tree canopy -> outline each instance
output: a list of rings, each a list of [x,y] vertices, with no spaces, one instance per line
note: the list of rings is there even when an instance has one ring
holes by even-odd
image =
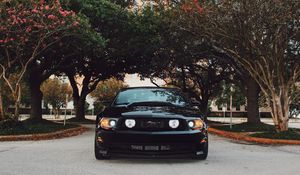
[[[72,93],[70,85],[67,83],[62,81],[56,77],[55,77],[47,80],[43,83],[41,89],[43,93],[44,98],[44,105],[51,105],[52,108],[54,112],[55,116],[57,116],[59,115],[59,111],[61,107],[66,107],[68,102],[71,100],[71,93]]]
[[[141,6],[130,0],[27,0],[0,1],[0,76],[5,85],[1,85],[0,102],[0,119],[3,114],[1,99],[5,98],[3,87],[7,87],[10,92],[15,108],[15,117],[17,117],[24,84],[28,85],[30,93],[31,109],[31,117],[42,119],[41,103],[43,95],[41,91],[41,85],[52,75],[68,77],[72,88],[72,94],[76,110],[76,117],[83,120],[86,96],[91,93],[101,101],[111,98],[116,91],[123,86],[121,81],[126,73],[137,73],[144,77],[154,78],[158,77],[164,79],[167,83],[180,87],[201,102],[200,107],[203,113],[207,115],[208,102],[217,95],[228,93],[228,87],[222,89],[222,85],[234,83],[239,86],[236,92],[243,92],[247,97],[247,107],[254,117],[258,114],[258,95],[261,90],[272,109],[272,116],[278,131],[287,131],[289,112],[298,109],[298,85],[300,77],[299,38],[299,15],[300,2],[292,0],[233,0],[211,1],[173,1],[165,0],[152,3],[145,1]],[[243,96],[237,96],[239,103],[245,103]],[[259,119],[250,120],[248,114],[248,122],[260,123]],[[107,92],[106,83],[113,85]],[[45,100],[48,93],[43,86]],[[224,103],[228,98],[218,99]]]
[[[19,115],[19,108],[21,96],[21,82],[29,66],[37,62],[37,58],[41,56],[44,51],[61,40],[63,38],[70,35],[75,30],[86,22],[78,18],[74,12],[62,9],[59,1],[38,1],[34,0],[26,1],[13,0],[11,1],[0,1],[0,12],[1,10],[0,23],[0,59],[1,75],[5,82],[8,86],[12,94],[13,99],[15,103],[15,112],[14,117],[17,119]],[[13,83],[8,77],[13,72],[16,78]]]

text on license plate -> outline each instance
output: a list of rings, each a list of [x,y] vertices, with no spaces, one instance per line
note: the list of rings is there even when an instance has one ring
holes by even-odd
[[[170,150],[170,146],[168,145],[155,146],[149,145],[150,146],[146,145],[148,146],[136,145],[131,145],[131,149],[134,150],[144,151],[142,150],[147,151],[166,151]]]

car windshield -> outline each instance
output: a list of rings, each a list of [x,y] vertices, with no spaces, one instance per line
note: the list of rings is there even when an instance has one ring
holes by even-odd
[[[116,105],[127,105],[135,103],[151,102],[168,103],[173,105],[184,106],[188,103],[187,102],[184,97],[180,92],[180,91],[173,89],[164,89],[146,88],[144,89],[128,89],[120,92],[117,96],[114,103]]]

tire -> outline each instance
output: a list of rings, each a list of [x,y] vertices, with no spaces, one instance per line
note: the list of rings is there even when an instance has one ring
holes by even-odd
[[[209,141],[205,142],[204,146],[203,147],[203,151],[202,149],[203,153],[204,154],[196,155],[196,159],[202,160],[206,160],[208,155],[208,144],[209,146],[208,142]]]
[[[95,138],[94,150],[95,158],[98,160],[103,160],[110,159],[110,155],[108,154],[101,154],[100,152],[101,150],[98,146],[96,142],[97,142]]]

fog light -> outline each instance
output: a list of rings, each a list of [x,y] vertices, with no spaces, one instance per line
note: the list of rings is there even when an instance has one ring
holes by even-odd
[[[111,127],[115,127],[116,125],[116,121],[114,120],[110,120],[109,124],[110,124]]]
[[[196,130],[200,130],[204,128],[205,127],[205,123],[199,118],[196,119],[188,121],[188,126],[192,129]]]
[[[133,128],[136,124],[135,120],[133,119],[126,119],[125,122],[126,127],[131,128]]]
[[[195,124],[193,121],[189,121],[188,124],[190,128],[193,128]]]
[[[178,128],[179,124],[179,120],[170,120],[169,122],[169,126],[174,129],[177,128]]]
[[[195,123],[194,129],[202,129],[204,127],[204,123],[201,119],[197,119],[193,122]]]
[[[103,117],[100,121],[98,126],[102,127],[101,128],[109,130],[115,128],[117,123],[117,121],[118,119]]]

